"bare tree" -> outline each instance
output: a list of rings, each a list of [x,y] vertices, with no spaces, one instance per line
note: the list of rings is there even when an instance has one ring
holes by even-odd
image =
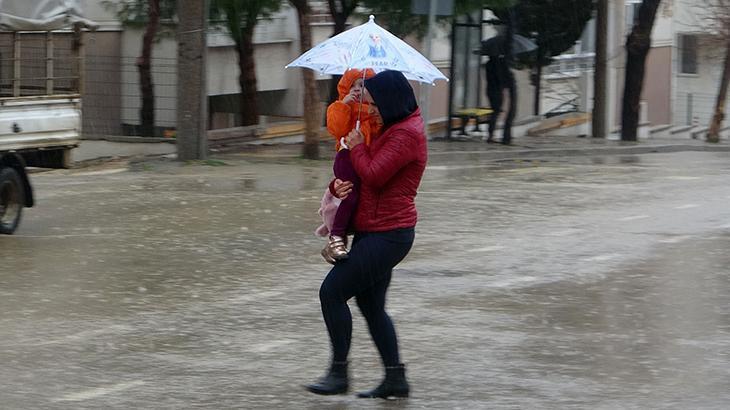
[[[358,6],[359,0],[328,0],[329,11],[334,21],[333,37],[345,31],[348,18],[349,18]],[[330,82],[329,99],[330,104],[338,98],[337,86],[341,77],[340,75],[333,75]]]
[[[211,14],[218,18],[225,17],[225,24],[231,37],[234,41],[238,57],[240,94],[239,101],[239,110],[241,117],[241,125],[246,126],[258,124],[259,120],[259,113],[257,97],[257,82],[254,53],[254,31],[261,18],[267,18],[280,9],[281,1],[277,0],[262,0],[252,1],[230,0],[213,0]]]
[[[723,71],[719,88],[713,116],[709,128],[706,138],[707,142],[719,143],[720,135],[720,130],[724,121],[728,90],[730,83],[730,0],[705,0],[706,19],[707,19],[712,35],[719,40],[719,44],[725,49]]]
[[[152,55],[155,42],[162,36],[174,34],[174,18],[177,8],[176,0],[104,0],[100,3],[108,10],[114,13],[124,26],[129,27],[144,29],[141,52],[136,61],[139,77],[141,100],[139,133],[143,136],[154,136],[155,126],[155,91],[152,72]]]
[[[303,151],[303,157],[309,159],[319,159],[319,142],[321,123],[321,110],[318,90],[313,70],[305,69],[302,72],[304,87],[304,103],[305,137]],[[300,35],[301,53],[311,49],[312,45],[311,20],[311,9],[306,0],[290,0],[290,2],[297,10]]]
[[[151,63],[152,45],[154,41],[159,27],[160,13],[160,0],[148,0],[148,20],[145,32],[143,38],[142,51],[141,55],[137,60],[137,66],[139,71],[140,85],[140,89],[142,97],[142,105],[140,109],[141,131],[142,136],[154,136],[155,113],[154,106],[154,88],[151,71]]]
[[[626,47],[627,57],[625,75],[624,93],[623,98],[621,139],[625,141],[636,141],[638,128],[640,99],[643,87],[646,59],[651,47],[651,34],[660,0],[643,0],[639,8],[637,17],[634,22],[631,33],[627,36]]]

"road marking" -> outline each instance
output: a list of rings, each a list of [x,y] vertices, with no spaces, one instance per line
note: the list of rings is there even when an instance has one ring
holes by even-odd
[[[680,210],[683,209],[688,209],[700,207],[700,205],[696,204],[687,204],[679,206],[678,206],[673,209],[677,209]]]
[[[81,237],[114,237],[119,235],[117,233],[103,234],[90,233],[88,234],[71,234],[49,235],[12,235],[11,238],[23,238],[46,239],[63,239]]]
[[[273,341],[258,344],[250,345],[249,346],[248,350],[253,352],[260,353],[264,353],[280,347],[294,343],[294,340],[271,340]]]
[[[119,169],[114,169],[95,171],[86,172],[82,172],[70,174],[70,176],[87,176],[106,175],[115,174],[125,172],[129,169],[125,168],[117,168]]]
[[[54,402],[71,401],[82,401],[91,399],[106,395],[115,393],[133,388],[145,384],[143,381],[139,380],[138,381],[126,382],[116,384],[106,387],[101,387],[75,393],[70,393],[54,400]]]
[[[670,243],[668,244],[678,243],[692,238],[692,236],[690,235],[679,235],[672,237],[658,240],[659,243]]]
[[[650,216],[648,215],[635,215],[637,216],[632,216],[619,219],[619,221],[632,221],[642,219],[650,218]]]
[[[596,261],[594,262],[606,261],[618,258],[622,255],[616,254],[604,254],[602,255],[597,255],[592,257],[584,258],[583,261],[591,262]]]
[[[54,339],[42,341],[35,344],[38,346],[42,346],[54,344],[65,343],[88,339],[101,335],[109,333],[118,333],[128,331],[134,328],[124,325],[112,325],[107,327],[98,329],[92,329],[64,336],[59,339]]]
[[[262,299],[268,299],[277,297],[281,296],[286,293],[282,291],[269,290],[265,291],[260,291],[253,293],[249,293],[235,296],[227,299],[225,303],[240,303],[251,302],[256,301]]]
[[[676,180],[686,181],[693,180],[697,180],[702,179],[701,177],[681,176],[669,176],[665,179]]]
[[[505,248],[504,246],[500,246],[496,245],[498,246],[489,246],[481,248],[471,249],[467,250],[467,252],[488,252],[501,250]]]
[[[576,235],[584,232],[585,230],[583,229],[572,228],[568,229],[556,231],[551,232],[546,235],[550,236],[555,237],[560,237]]]

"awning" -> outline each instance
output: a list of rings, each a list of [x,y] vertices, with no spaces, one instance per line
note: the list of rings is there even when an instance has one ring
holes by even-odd
[[[78,23],[89,29],[94,29],[99,26],[92,21],[85,18],[82,13],[81,5],[79,0],[0,0],[0,30],[9,31],[48,31],[69,28]]]

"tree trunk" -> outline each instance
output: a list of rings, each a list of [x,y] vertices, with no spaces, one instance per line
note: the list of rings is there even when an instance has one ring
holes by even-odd
[[[151,60],[152,48],[159,25],[160,11],[159,0],[148,0],[149,12],[149,18],[143,38],[142,51],[141,55],[137,61],[139,76],[141,97],[140,122],[140,132],[142,136],[154,136],[155,117],[154,96],[154,88],[151,71]]]
[[[319,142],[321,123],[321,113],[317,86],[313,71],[308,69],[303,69],[302,72],[304,83],[304,106],[305,136],[303,150],[303,157],[309,159],[319,159]],[[310,20],[310,10],[306,0],[290,0],[297,10],[300,33],[301,51],[304,52],[308,50],[312,47],[312,42]]]
[[[206,37],[208,17],[208,8],[205,2],[198,0],[178,0],[179,7],[178,19],[177,50],[177,134],[176,139],[177,159],[181,161],[204,159],[208,156],[208,142],[207,138],[208,122],[208,97],[206,79],[206,68],[207,56]]]
[[[707,135],[707,142],[718,143],[720,138],[719,134],[725,115],[725,110],[727,97],[728,87],[730,83],[730,39],[728,39],[724,68],[715,108],[715,112]]]
[[[237,46],[239,67],[240,103],[241,126],[247,126],[254,125],[259,123],[257,99],[257,81],[255,69],[254,49],[253,40],[253,26],[248,26],[242,29],[240,42]]]
[[[596,41],[594,87],[594,104],[592,118],[592,136],[595,138],[606,138],[607,122],[607,47],[608,25],[608,0],[598,0],[597,4],[596,29]]]
[[[638,12],[638,18],[634,24],[632,31],[629,35],[626,42],[627,55],[622,113],[622,121],[621,140],[626,141],[637,141],[640,102],[643,86],[646,59],[651,47],[651,34],[657,10],[661,0],[643,0]]]
[[[333,37],[345,31],[347,20],[354,9],[353,4],[346,4],[347,2],[343,0],[328,0],[329,10],[334,22],[334,27],[332,37]],[[330,81],[329,94],[328,102],[331,103],[335,101],[339,98],[337,90],[337,86],[341,78],[341,75],[333,75]]]

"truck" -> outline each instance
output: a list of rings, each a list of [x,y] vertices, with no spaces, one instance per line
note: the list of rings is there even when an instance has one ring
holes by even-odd
[[[71,150],[79,145],[81,131],[81,97],[83,90],[83,52],[82,31],[95,28],[95,24],[82,16],[80,6],[76,0],[0,0],[0,234],[12,234],[18,228],[24,208],[35,206],[34,194],[27,168],[68,168],[71,164]]]

